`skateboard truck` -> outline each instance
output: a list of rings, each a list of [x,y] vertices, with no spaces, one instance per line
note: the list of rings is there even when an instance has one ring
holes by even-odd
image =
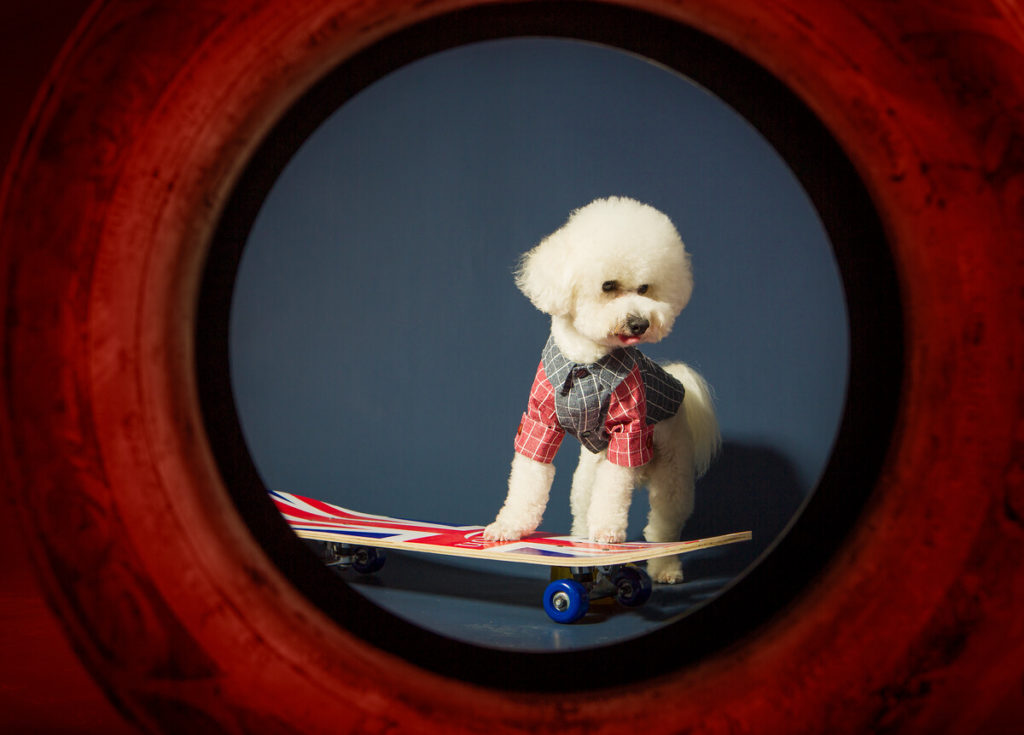
[[[351,568],[361,574],[373,574],[380,570],[386,561],[386,556],[383,550],[379,548],[366,546],[359,546],[345,543],[320,541],[305,539],[306,544],[320,559],[327,566],[342,569]]]

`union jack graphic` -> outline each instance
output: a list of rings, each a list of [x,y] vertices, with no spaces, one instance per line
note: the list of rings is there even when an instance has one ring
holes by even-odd
[[[599,544],[568,536],[558,536],[537,532],[515,542],[493,542],[483,539],[483,526],[461,526],[405,520],[353,511],[326,502],[279,491],[270,491],[271,497],[289,525],[300,537],[351,544],[405,549],[433,553],[547,565],[576,566],[610,565],[643,560],[749,539],[749,532],[687,542]]]

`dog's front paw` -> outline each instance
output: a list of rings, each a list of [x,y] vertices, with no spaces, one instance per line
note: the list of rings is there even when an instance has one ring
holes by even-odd
[[[653,582],[666,584],[677,584],[683,581],[683,575],[681,563],[678,557],[663,557],[661,558],[652,559],[647,562],[647,572]]]
[[[518,540],[527,532],[523,529],[520,529],[500,520],[497,520],[484,528],[483,535],[484,539],[490,541],[513,541]]]
[[[626,537],[626,533],[625,529],[609,528],[598,528],[590,534],[591,540],[598,543],[603,543],[610,544],[623,542]]]

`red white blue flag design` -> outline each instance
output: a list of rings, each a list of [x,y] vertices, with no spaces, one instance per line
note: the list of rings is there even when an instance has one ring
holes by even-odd
[[[718,537],[687,542],[599,544],[568,536],[557,536],[536,532],[518,541],[494,542],[483,539],[483,526],[461,526],[405,520],[353,511],[326,502],[279,491],[270,491],[271,498],[293,530],[303,538],[434,553],[548,565],[581,566],[627,563],[748,539],[749,533]]]

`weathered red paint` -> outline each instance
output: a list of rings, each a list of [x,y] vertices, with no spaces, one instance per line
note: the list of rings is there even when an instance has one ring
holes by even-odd
[[[887,228],[905,301],[905,389],[888,462],[862,521],[820,579],[762,630],[713,657],[643,684],[572,694],[510,694],[441,678],[381,652],[330,623],[268,563],[229,504],[204,439],[191,366],[191,325],[199,275],[212,225],[247,155],[276,116],[331,64],[399,28],[466,3],[455,0],[300,3],[246,0],[108,2],[99,3],[67,47],[35,109],[5,184],[0,261],[4,390],[0,396],[5,492],[16,502],[54,605],[89,668],[121,708],[148,729],[284,732],[684,732],[995,732],[1024,714],[1024,485],[1021,363],[1024,214],[1024,9],[1015,0],[965,0],[844,3],[839,0],[778,0],[774,2],[635,0],[627,4],[693,25],[744,51],[796,90],[831,130],[859,169]]]

